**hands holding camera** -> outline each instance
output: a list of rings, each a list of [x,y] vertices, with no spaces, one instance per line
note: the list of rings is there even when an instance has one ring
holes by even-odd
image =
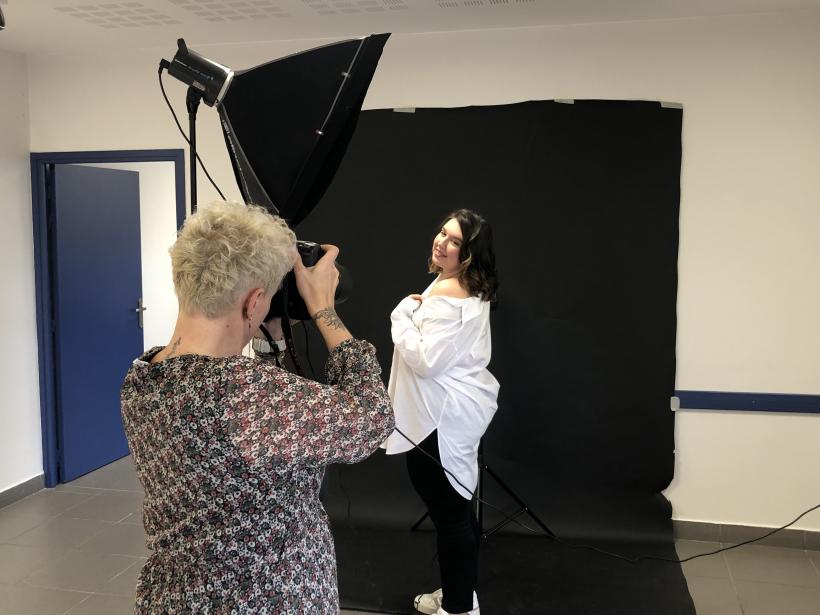
[[[296,255],[293,271],[298,292],[310,315],[322,335],[329,350],[346,340],[352,337],[335,311],[335,298],[340,275],[335,263],[339,252],[338,247],[325,243],[321,247],[324,253],[314,266],[306,267],[298,250],[294,248]],[[281,318],[277,316],[263,323],[275,340],[283,337]],[[292,324],[299,321],[292,319]]]
[[[336,289],[339,281],[339,273],[335,264],[339,251],[338,247],[324,243],[321,247],[325,252],[313,267],[306,267],[301,258],[297,257],[293,269],[296,279],[298,291],[312,316],[318,311],[328,307],[333,307]]]
[[[339,251],[338,247],[325,243],[321,248],[326,252],[313,267],[305,267],[300,257],[296,258],[294,270],[298,290],[325,341],[330,351],[344,341],[352,337],[335,311],[334,302],[336,291],[339,281],[339,272],[335,264]]]

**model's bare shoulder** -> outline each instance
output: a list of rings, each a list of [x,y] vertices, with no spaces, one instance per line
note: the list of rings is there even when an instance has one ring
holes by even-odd
[[[430,291],[429,296],[442,296],[454,298],[466,298],[470,297],[468,290],[462,287],[457,278],[449,278],[438,282],[437,282]]]

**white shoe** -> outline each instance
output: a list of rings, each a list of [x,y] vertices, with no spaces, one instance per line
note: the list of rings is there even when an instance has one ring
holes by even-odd
[[[468,615],[480,615],[480,610],[477,605],[475,597],[474,595],[474,607],[472,610],[468,611]],[[441,607],[439,607],[438,611],[433,615],[451,615]]]
[[[430,594],[425,594],[417,595],[414,599],[414,608],[419,612],[429,615],[435,615],[438,611],[442,602],[442,589],[439,589]]]
[[[414,600],[414,606],[416,610],[427,615],[451,615],[441,607],[443,596],[442,589],[439,589],[430,594],[425,594],[417,595]],[[480,615],[477,594],[473,591],[473,609],[469,611],[469,615]]]

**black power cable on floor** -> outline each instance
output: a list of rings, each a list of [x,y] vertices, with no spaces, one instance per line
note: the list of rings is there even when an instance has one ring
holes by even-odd
[[[663,561],[673,563],[683,563],[698,558],[712,555],[733,549],[762,540],[789,527],[811,512],[820,508],[820,503],[802,513],[788,524],[778,527],[759,537],[726,547],[709,552],[698,554],[679,560],[649,556],[640,556],[636,558],[623,558],[634,563],[644,560],[648,560]]]

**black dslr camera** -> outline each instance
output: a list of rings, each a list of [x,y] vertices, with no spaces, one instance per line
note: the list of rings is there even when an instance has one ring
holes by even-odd
[[[270,308],[266,316],[265,321],[275,317],[283,318],[287,316],[290,320],[311,320],[313,315],[308,310],[298,291],[294,272],[291,270],[284,278],[282,286],[272,299]],[[325,253],[319,244],[308,241],[297,241],[297,249],[305,267],[313,267]],[[339,271],[340,277],[334,300],[335,305],[342,303],[350,296],[352,289],[352,281],[351,277],[345,268],[337,262],[336,266]]]

